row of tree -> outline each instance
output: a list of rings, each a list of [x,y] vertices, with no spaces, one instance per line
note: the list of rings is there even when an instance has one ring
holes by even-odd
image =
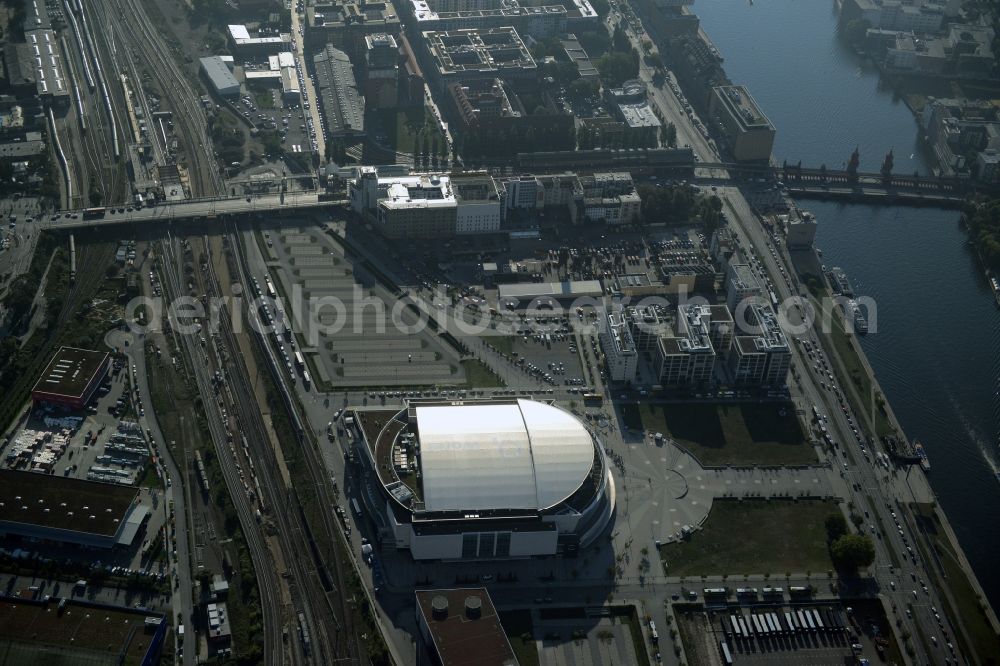
[[[995,198],[979,202],[969,202],[964,206],[962,219],[968,231],[970,239],[977,249],[982,260],[988,269],[1000,275],[1000,199]]]

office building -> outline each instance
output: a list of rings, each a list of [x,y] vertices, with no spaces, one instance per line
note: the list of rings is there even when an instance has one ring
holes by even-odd
[[[801,211],[793,208],[788,214],[779,216],[786,226],[786,244],[789,250],[807,250],[812,249],[817,229],[817,223],[814,215],[807,211]]]
[[[729,264],[727,270],[726,284],[727,298],[727,305],[731,312],[736,313],[740,304],[747,299],[763,299],[764,291],[756,275],[748,264]]]
[[[280,33],[252,36],[245,25],[237,24],[228,25],[228,37],[234,52],[242,57],[257,57],[273,55],[282,52],[288,52],[292,50],[292,39],[289,33]]]
[[[624,124],[624,146],[629,147],[657,147],[659,140],[659,131],[662,124],[653,107],[649,104],[647,86],[640,78],[624,82],[620,88],[606,88],[604,94],[607,101],[615,109],[616,117]]]
[[[429,0],[404,0],[419,30],[447,31],[466,28],[483,29],[510,27],[525,35],[529,35],[536,40],[559,36],[570,30],[593,30],[599,28],[599,16],[587,0],[570,0],[566,3],[535,4],[533,0],[486,0],[478,3],[483,7],[453,10],[447,8],[458,6],[473,6],[463,0],[458,3]]]
[[[352,208],[357,214],[373,216],[381,233],[391,238],[420,238],[449,237],[460,234],[494,233],[500,230],[503,217],[502,197],[494,180],[488,176],[472,176],[453,179],[446,175],[381,175],[375,167],[361,167],[357,176],[349,181],[349,196]]]
[[[399,47],[393,34],[377,33],[365,37],[366,48],[364,94],[367,107],[373,109],[395,107],[398,103],[399,71]]]
[[[581,177],[578,181],[581,192],[582,218],[589,222],[603,222],[612,225],[639,223],[641,217],[641,200],[629,172],[605,172]]]
[[[393,4],[385,0],[318,0],[313,4],[306,4],[306,44],[310,51],[323,49],[328,44],[346,52],[351,58],[359,62],[363,62],[368,46],[365,38],[370,35],[390,35],[396,37],[400,35],[400,22]]]
[[[422,33],[431,66],[430,74],[438,89],[444,91],[452,83],[466,83],[482,79],[492,80],[499,78],[506,81],[521,79],[535,79],[537,66],[529,50],[513,27],[498,27],[494,28],[470,28],[447,31],[426,31]]]
[[[632,338],[629,324],[623,312],[620,308],[617,312],[608,313],[605,325],[598,335],[604,356],[609,378],[614,382],[634,383],[636,377],[638,358],[637,348]]]
[[[713,338],[710,313],[707,306],[681,305],[677,311],[675,335],[659,337],[657,345],[659,382],[665,386],[697,386],[708,385],[714,381],[714,373],[716,353],[712,343]]]
[[[729,363],[732,375],[736,384],[777,387],[785,386],[791,362],[791,355],[787,340],[781,328],[776,314],[770,306],[762,303],[750,305],[745,314],[745,322],[740,324],[729,359]]]
[[[743,162],[766,162],[770,160],[775,134],[775,129],[743,86],[719,86],[712,89],[709,105],[709,115],[724,139],[725,147],[735,160]]]

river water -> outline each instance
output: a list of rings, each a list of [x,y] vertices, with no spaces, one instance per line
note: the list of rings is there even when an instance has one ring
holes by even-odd
[[[843,204],[803,200],[800,205],[816,214],[819,224],[817,239],[825,264],[842,266],[858,292],[875,298],[878,308],[877,329],[861,342],[891,405],[909,438],[922,440],[932,462],[931,483],[994,608],[1000,608],[1000,571],[995,564],[1000,549],[1000,484],[996,477],[1000,420],[1000,313],[953,210]],[[703,29],[721,51],[730,80],[747,88],[777,128],[774,154],[778,161],[841,169],[856,145],[860,149],[861,170],[877,171],[887,150],[894,149],[895,173],[929,172],[917,142],[918,127],[908,107],[881,82],[875,68],[859,59],[838,36],[834,3],[821,0],[701,0],[692,9],[701,17]]]

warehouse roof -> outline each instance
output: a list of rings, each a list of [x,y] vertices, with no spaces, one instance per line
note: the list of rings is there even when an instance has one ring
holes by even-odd
[[[217,92],[230,91],[235,87],[238,91],[239,84],[235,77],[225,62],[220,56],[201,57],[200,61],[202,68]]]
[[[548,282],[536,283],[520,283],[499,285],[498,294],[500,299],[511,298],[560,297],[601,296],[603,292],[600,282],[596,280],[581,281]]]
[[[138,495],[138,489],[122,485],[102,483],[67,477],[47,475],[26,471],[0,470],[0,522],[21,524],[112,537],[116,535],[123,520],[128,520],[129,509]]]
[[[329,44],[314,57],[317,82],[320,89],[318,94],[323,104],[322,108],[329,131],[333,135],[346,132],[364,132],[364,118],[365,108],[364,99],[358,89],[352,65],[347,54]]]
[[[34,386],[33,393],[43,393],[48,395],[72,398],[81,398],[95,376],[102,368],[109,356],[107,352],[94,351],[62,346],[56,353]]]
[[[443,666],[512,666],[518,663],[512,648],[500,622],[498,614],[486,589],[481,587],[468,589],[420,590],[415,591],[417,606],[426,625],[436,652]]]
[[[416,415],[425,506],[428,511],[521,509],[540,510],[554,506],[574,493],[590,472],[594,459],[594,445],[589,431],[572,414],[550,405],[529,400],[505,404],[473,404],[416,406]]]

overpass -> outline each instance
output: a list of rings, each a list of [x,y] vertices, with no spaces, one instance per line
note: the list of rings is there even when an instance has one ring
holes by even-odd
[[[233,197],[202,198],[173,202],[163,202],[137,209],[118,207],[66,211],[38,221],[41,227],[53,230],[67,230],[93,228],[112,225],[135,224],[143,225],[202,219],[208,221],[224,216],[261,214],[278,215],[302,212],[348,204],[347,200],[332,200],[324,192],[308,191]],[[88,213],[88,211],[104,211],[99,213]]]

